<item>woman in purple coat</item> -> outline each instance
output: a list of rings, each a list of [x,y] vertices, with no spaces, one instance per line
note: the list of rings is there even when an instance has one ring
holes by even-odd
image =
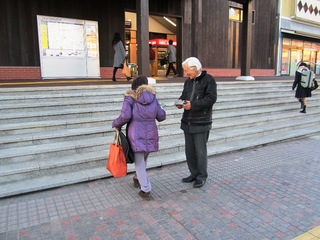
[[[166,120],[166,113],[159,104],[154,87],[148,86],[148,79],[144,76],[139,76],[133,81],[131,89],[126,92],[123,103],[120,116],[113,121],[112,126],[113,128],[120,129],[123,125],[128,124],[128,136],[135,159],[135,170],[136,172],[133,178],[134,185],[137,189],[140,185],[140,190],[139,194],[143,199],[150,200],[151,198],[151,183],[146,172],[147,164],[147,159],[150,152],[155,152],[159,150],[159,138],[156,120],[160,122]]]

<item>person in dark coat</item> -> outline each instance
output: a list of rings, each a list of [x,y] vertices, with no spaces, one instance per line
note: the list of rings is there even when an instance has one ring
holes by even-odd
[[[126,57],[126,53],[125,48],[119,33],[116,32],[114,35],[112,42],[112,46],[114,50],[114,54],[113,73],[112,80],[115,81],[116,81],[116,73],[119,68],[122,69],[123,69],[123,65]],[[131,80],[131,78],[129,77],[127,77],[127,81]]]
[[[169,47],[168,45],[167,50],[166,57],[167,55],[169,65],[165,76],[168,77],[171,70],[171,68],[174,73],[174,77],[177,77],[178,75],[178,74],[174,66],[174,65],[176,62],[176,51],[177,51],[175,46],[173,46],[173,40],[170,39],[169,42]]]
[[[131,89],[126,92],[123,103],[120,116],[115,119],[112,124],[112,128],[120,129],[123,125],[128,124],[128,136],[135,159],[135,170],[136,172],[133,178],[134,187],[140,187],[141,191],[138,193],[143,199],[150,200],[151,198],[151,183],[146,171],[147,165],[147,159],[150,153],[159,151],[159,136],[156,121],[160,122],[166,120],[166,113],[159,103],[156,97],[156,91],[152,86],[148,86],[148,80],[146,76],[138,76],[133,81]]]
[[[311,97],[311,93],[312,89],[310,88],[304,88],[301,84],[302,71],[307,71],[309,70],[306,63],[305,62],[301,62],[296,72],[295,73],[295,77],[292,89],[293,90],[296,88],[295,96],[301,104],[301,109],[300,113],[306,113],[307,102],[307,98]]]
[[[185,151],[187,163],[190,172],[190,176],[183,178],[181,182],[194,182],[193,187],[198,188],[204,185],[208,177],[207,168],[207,143],[212,123],[212,112],[213,106],[217,99],[217,86],[214,78],[205,71],[203,71],[200,61],[194,57],[189,57],[182,64],[185,73],[188,77],[184,84],[183,90],[179,100],[183,100],[183,105],[177,105],[177,108],[183,108],[184,110],[181,121],[181,128],[184,132],[185,140]]]

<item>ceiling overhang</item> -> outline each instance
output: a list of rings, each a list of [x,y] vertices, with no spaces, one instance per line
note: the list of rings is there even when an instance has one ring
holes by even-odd
[[[231,0],[229,1],[235,2],[241,4],[248,4],[249,1],[253,1],[251,0]]]

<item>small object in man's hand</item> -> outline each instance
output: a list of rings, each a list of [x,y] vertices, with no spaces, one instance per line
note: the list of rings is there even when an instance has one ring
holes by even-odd
[[[178,100],[174,102],[174,105],[177,106],[182,106],[187,103],[186,102],[185,100],[184,100]]]

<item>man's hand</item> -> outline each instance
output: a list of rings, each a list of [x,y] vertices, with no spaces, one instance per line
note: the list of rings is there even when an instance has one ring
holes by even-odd
[[[186,102],[182,107],[186,110],[190,110],[191,108],[191,102],[188,100],[186,100]]]

